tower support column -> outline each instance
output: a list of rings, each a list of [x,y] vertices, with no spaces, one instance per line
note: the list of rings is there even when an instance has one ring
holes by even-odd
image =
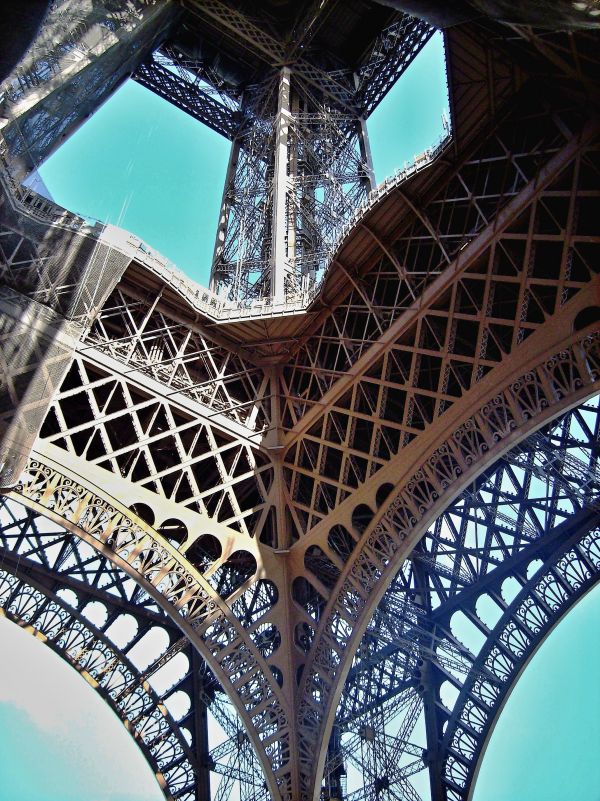
[[[364,166],[365,172],[365,184],[367,191],[371,191],[377,186],[376,181],[373,163],[372,153],[367,128],[366,119],[362,116],[359,120],[359,144],[360,152]]]
[[[227,286],[227,278],[218,267],[223,266],[225,262],[224,258],[228,223],[232,204],[234,200],[235,177],[240,151],[240,138],[235,138],[232,143],[225,180],[217,228],[210,280],[210,289],[217,294],[222,290],[223,286]]]
[[[288,253],[287,242],[288,164],[288,148],[289,130],[291,121],[290,102],[290,67],[282,67],[279,85],[278,110],[275,125],[276,131],[275,154],[273,185],[272,224],[271,279],[271,293],[274,304],[284,303],[285,299],[285,276],[287,271]]]

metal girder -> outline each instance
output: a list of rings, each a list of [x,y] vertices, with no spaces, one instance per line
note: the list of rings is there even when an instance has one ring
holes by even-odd
[[[546,244],[537,244],[535,221],[516,240],[511,227],[520,214],[544,214],[543,174],[552,183],[575,155],[579,139],[573,138],[536,178],[526,184],[526,175],[502,147],[500,134],[496,143],[505,154],[482,165],[475,159],[464,167],[429,205],[438,230],[432,233],[412,211],[410,229],[396,235],[393,249],[406,269],[399,274],[385,247],[375,249],[376,268],[369,272],[366,285],[339,304],[316,336],[312,336],[284,370],[285,461],[290,471],[290,494],[305,534],[351,493],[352,483],[378,471],[399,445],[406,445],[431,421],[450,406],[465,387],[480,379],[538,325],[540,294],[523,260],[527,255],[546,252]],[[488,179],[489,201],[495,207],[493,224],[471,202],[487,168],[504,182],[508,173],[514,173],[501,193]],[[506,325],[502,300],[508,290],[522,306],[524,318]],[[323,458],[337,459],[338,475],[309,476],[314,470],[313,450]],[[565,272],[571,270],[557,230],[555,254]],[[341,252],[346,270],[360,276],[361,263],[353,264],[351,250],[348,257]],[[548,290],[557,309],[561,299],[560,281]],[[445,308],[425,314],[422,310],[439,299]],[[497,272],[496,258],[506,263],[505,278]],[[300,448],[294,444],[300,435],[314,444]],[[546,126],[546,133],[554,140],[547,152],[553,152],[559,142]],[[573,200],[573,188],[564,190],[565,203]],[[449,340],[451,352],[440,356]],[[381,318],[386,320],[386,330],[381,333]],[[448,266],[446,260],[448,251],[454,260]],[[311,517],[307,518],[305,506],[311,507]],[[463,339],[468,329],[470,341]]]
[[[359,647],[335,716],[340,738],[362,736],[369,727],[369,742],[383,742],[404,726],[412,732],[402,752],[422,758],[417,773],[430,772],[431,800],[467,798],[482,750],[501,706],[522,668],[541,641],[578,598],[600,579],[600,516],[595,508],[600,489],[583,491],[576,477],[546,476],[544,485],[537,480],[536,465],[551,455],[568,462],[576,452],[591,473],[597,470],[597,443],[600,436],[600,398],[596,397],[521,443],[490,468],[439,517],[411,555],[381,601]],[[365,773],[364,789],[355,791],[355,798],[396,797],[390,788],[376,792]],[[496,515],[504,510],[510,510],[512,525]],[[346,749],[344,760],[356,762],[356,754]],[[416,728],[415,705],[425,724]],[[534,533],[522,523],[531,519]],[[515,459],[520,459],[520,470],[514,471]]]
[[[48,516],[83,539],[86,543],[110,558],[154,598],[167,600],[164,610],[180,628],[193,647],[198,649],[243,722],[248,736],[263,767],[263,774],[270,793],[276,796],[278,784],[289,785],[289,777],[276,768],[285,766],[289,752],[289,731],[281,728],[286,715],[286,704],[279,681],[282,672],[267,661],[279,647],[282,639],[277,625],[269,621],[269,613],[279,597],[277,588],[270,579],[254,580],[259,550],[256,543],[246,537],[224,549],[218,538],[219,530],[212,525],[194,532],[194,546],[187,558],[177,550],[180,538],[173,539],[175,546],[138,516],[152,511],[143,503],[133,503],[131,511],[108,493],[99,495],[93,485],[85,487],[69,470],[62,457],[60,467],[46,452],[31,459],[21,483],[8,496]],[[165,521],[166,504],[162,503],[163,531],[168,537],[173,523],[178,534],[182,527],[181,512],[178,519]],[[59,456],[49,445],[44,450]],[[146,493],[143,498],[153,503]]]
[[[216,100],[191,79],[187,80],[180,75],[175,75],[168,69],[157,61],[153,53],[153,57],[140,65],[133,76],[136,81],[225,137],[231,140],[235,138],[243,118],[241,112],[236,112],[224,104]]]
[[[291,30],[286,42],[286,53],[289,58],[293,58],[300,49],[305,49],[310,46],[311,41],[323,23],[323,21],[340,2],[340,0],[310,0],[306,7],[299,10],[298,18]]]
[[[183,4],[196,14],[208,18],[218,28],[228,31],[231,36],[271,66],[279,68],[283,67],[289,60],[285,44],[269,31],[269,25],[266,20],[252,19],[223,0],[208,0],[197,4],[188,0]],[[353,83],[350,76],[342,76],[326,71],[311,60],[302,57],[294,59],[292,68],[295,74],[346,112],[356,113]]]
[[[369,55],[358,70],[356,91],[357,105],[361,108],[363,116],[368,117],[375,109],[436,31],[427,22],[403,13],[399,20],[385,29],[375,41]]]
[[[271,27],[267,18],[258,11],[252,19],[229,3],[222,0],[203,0],[199,2],[192,0],[183,0],[183,5],[193,13],[210,19],[221,29],[228,31],[230,35],[241,41],[242,45],[269,62],[274,61],[282,65],[285,55],[284,46],[270,29]]]

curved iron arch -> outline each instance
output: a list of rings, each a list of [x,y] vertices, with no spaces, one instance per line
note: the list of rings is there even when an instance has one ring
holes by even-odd
[[[442,404],[443,415],[431,412],[433,421],[367,475],[356,491],[341,493],[339,502],[293,545],[298,573],[306,570],[322,600],[303,667],[296,713],[300,791],[302,798],[315,799],[325,758],[321,743],[329,741],[339,696],[359,640],[387,585],[428,525],[470,480],[523,436],[592,393],[599,382],[597,335],[588,325],[589,340],[579,331],[573,334],[576,315],[590,302],[586,291],[576,291],[569,301],[565,295],[530,336],[517,336],[508,356],[497,359],[489,371],[471,375],[471,384],[449,408]],[[355,382],[357,373],[367,376],[371,368],[385,386],[383,350],[389,347],[392,336],[399,340],[422,310],[460,281],[458,275],[485,252],[488,275],[494,275],[493,248],[488,247],[497,233],[536,198],[588,146],[596,133],[592,124],[555,153],[531,182],[500,210],[488,226],[460,250],[452,265],[442,271],[440,281],[426,288],[414,309],[397,319],[376,346],[365,352],[359,369],[354,364],[345,380],[338,381],[326,403],[332,409],[339,398],[341,420],[347,414],[342,392]],[[326,538],[336,524],[350,532],[355,544],[350,555],[334,553]],[[299,438],[317,420],[325,420],[325,411],[316,403],[304,416],[295,437]],[[373,518],[365,528],[355,527],[351,516],[358,506],[366,504],[374,510]],[[338,448],[324,433],[314,436],[328,448]],[[294,464],[300,473],[303,464],[294,441]],[[369,416],[374,432],[381,421],[375,411]],[[313,559],[313,545],[318,544],[324,556]],[[413,380],[407,376],[397,384],[406,388]],[[520,273],[523,281],[528,274],[523,263]],[[590,289],[597,283],[597,276],[586,287]],[[323,569],[313,569],[319,558]],[[354,406],[351,414],[361,417]]]
[[[534,575],[507,609],[477,657],[450,718],[442,745],[442,781],[448,801],[464,801],[471,798],[479,768],[495,724],[507,699],[529,661],[553,629],[582,597],[600,581],[600,516],[596,513],[586,512],[569,527],[576,530],[565,533],[551,559],[544,564],[544,569]],[[497,668],[502,679],[495,684],[482,678],[483,673],[499,660],[502,666]]]
[[[51,647],[62,658],[81,672],[120,718],[141,746],[148,728],[140,725],[148,717],[136,718],[131,723],[121,713],[130,694],[128,686],[115,691],[106,672],[99,667],[100,681],[87,674],[85,661],[94,648],[98,633],[109,650],[118,654],[109,667],[108,674],[121,670],[131,676],[131,693],[140,688],[154,696],[192,766],[184,786],[169,791],[170,782],[162,775],[158,780],[167,797],[190,801],[209,798],[211,782],[219,776],[217,791],[219,798],[227,797],[234,783],[239,782],[242,796],[265,800],[267,792],[257,758],[241,723],[213,675],[189,641],[150,597],[121,570],[67,529],[6,496],[0,499],[0,588],[5,574],[28,585],[32,593],[40,591],[46,598],[45,607],[55,601],[69,612],[83,628],[87,645],[75,652],[75,657],[55,646],[55,639],[47,637],[36,621],[46,620],[44,610],[33,619],[16,621]],[[128,653],[158,628],[169,637],[167,641],[153,645],[152,661],[148,666],[132,664]],[[187,660],[187,667],[181,664],[160,692],[153,691],[153,677],[182,653]],[[170,769],[181,772],[185,758],[174,759],[171,767],[164,759],[159,766],[152,750],[141,748],[155,774],[164,773],[170,781]],[[175,722],[168,713],[171,696],[183,693],[189,698],[189,709]],[[226,739],[214,747],[207,714],[223,729]],[[102,606],[101,618],[90,624],[89,604]],[[164,732],[154,745],[157,750],[167,741]],[[133,629],[114,629],[114,623],[124,622]],[[4,615],[5,598],[0,591],[0,615]],[[62,627],[56,638],[66,636]],[[141,739],[136,733],[141,728]]]
[[[86,542],[138,583],[183,632],[211,669],[241,719],[263,769],[264,777],[274,797],[279,794],[278,781],[289,782],[286,768],[290,751],[289,727],[281,690],[259,649],[226,604],[200,573],[157,532],[114,498],[105,496],[96,487],[88,487],[76,476],[44,454],[33,452],[19,483],[5,494],[63,526]]]
[[[467,801],[488,739],[504,702],[534,651],[573,604],[600,580],[600,517],[599,513],[600,475],[597,445],[600,435],[600,399],[595,397],[533,435],[496,462],[439,517],[407,561],[383,599],[364,637],[344,690],[329,747],[324,796],[332,798],[339,794],[346,759],[363,768],[366,787],[351,794],[352,799],[421,798],[410,782],[415,773],[428,771],[432,800]],[[478,650],[462,644],[451,623],[456,612],[466,615],[485,637]],[[477,603],[492,599],[499,612],[495,624],[486,624]],[[502,590],[505,580],[518,581],[518,591],[506,601]],[[454,686],[457,696],[451,704],[441,691],[445,682]],[[401,717],[394,734],[386,732],[386,720]],[[479,520],[481,541],[468,543]],[[423,729],[414,740],[419,714],[424,719]]]
[[[435,442],[436,447],[418,455],[421,467],[415,472],[396,482],[372,519],[341,575],[320,624],[303,679],[304,695],[298,710],[298,724],[304,732],[303,755],[306,775],[311,774],[315,783],[325,764],[326,754],[322,751],[318,766],[308,759],[311,744],[329,740],[337,707],[351,662],[368,621],[400,566],[401,561],[409,555],[430,524],[465,485],[525,435],[593,393],[600,377],[598,344],[600,337],[597,331],[578,332],[565,337],[559,326],[553,333],[559,340],[548,351],[548,330],[541,336],[532,335],[526,344],[541,347],[533,356],[526,373],[510,373],[510,368],[497,378],[500,385],[488,382],[489,397],[480,393],[466,416],[457,427],[445,428],[442,441]],[[567,310],[563,324],[578,312],[585,299],[581,298]],[[377,474],[383,483],[388,465]]]
[[[48,588],[30,578],[24,577],[18,568],[13,572],[3,567],[0,571],[0,614],[35,636],[78,672],[103,699],[119,718],[138,746],[152,769],[167,801],[196,801],[196,759],[177,724],[143,675],[110,640],[78,611],[69,605]]]

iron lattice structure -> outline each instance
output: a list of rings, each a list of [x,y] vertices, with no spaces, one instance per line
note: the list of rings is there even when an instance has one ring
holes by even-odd
[[[232,140],[231,157],[225,183],[210,288],[226,299],[243,303],[264,299],[277,305],[291,298],[307,299],[315,291],[341,231],[373,187],[374,177],[364,121],[434,32],[430,25],[409,15],[370,8],[382,29],[373,28],[360,7],[342,10],[333,2],[325,8],[311,3],[305,10],[266,8],[262,18],[255,7],[235,8],[218,0],[188,4],[180,28],[137,70],[136,80],[176,104]],[[348,30],[351,48],[331,47],[329,38],[339,24]],[[219,58],[232,62],[226,66],[211,56],[215,29],[221,39]],[[355,29],[367,23],[366,36]],[[242,87],[238,75],[247,77]]]
[[[86,18],[65,1],[54,4],[40,38],[5,87],[0,232],[1,430],[0,607],[4,615],[42,638],[93,685],[133,733],[169,799],[436,801],[467,799],[495,719],[525,663],[552,627],[597,580],[600,566],[598,523],[600,358],[598,320],[600,165],[597,83],[600,51],[594,26],[568,33],[483,18],[454,25],[444,33],[453,135],[373,192],[353,211],[366,183],[364,121],[431,32],[429,24],[375,4],[357,2],[345,20],[339,2],[308,4],[299,18],[289,4],[268,4],[260,25],[243,2],[126,3],[118,14],[98,3]],[[22,176],[115,85],[132,68],[137,78],[233,140],[213,277],[220,294],[194,286],[129,234],[75,217],[20,185]],[[222,729],[215,743],[210,718]]]

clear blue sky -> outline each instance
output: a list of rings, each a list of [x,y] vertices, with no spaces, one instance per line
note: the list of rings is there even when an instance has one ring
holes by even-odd
[[[207,284],[229,143],[135,83],[127,83],[42,167],[42,177],[58,204],[131,230],[201,283]],[[34,639],[5,622],[0,627],[0,801],[155,801],[162,797],[147,765],[119,722],[78,675]],[[598,644],[600,632],[600,590],[594,591],[567,617],[532,661],[508,703],[489,746],[473,801],[600,801],[600,778],[598,766],[600,704],[598,674]],[[447,107],[440,36],[434,38],[368,122],[378,182],[437,140],[441,133],[441,112]]]

